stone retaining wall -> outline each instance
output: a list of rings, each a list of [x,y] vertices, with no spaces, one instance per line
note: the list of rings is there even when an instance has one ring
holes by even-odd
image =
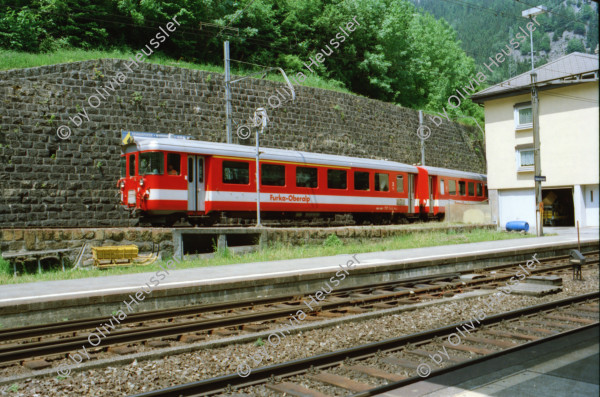
[[[74,248],[68,257],[73,262],[83,245],[88,244],[81,264],[91,266],[91,246],[127,245],[134,244],[138,246],[140,254],[151,253],[153,243],[158,245],[161,258],[170,257],[175,253],[173,229],[167,228],[116,228],[94,229],[8,229],[0,230],[0,252],[10,252],[37,251],[68,248]],[[381,226],[358,226],[323,228],[228,228],[192,229],[178,229],[179,233],[199,231],[212,237],[204,237],[198,233],[198,238],[212,238],[216,235],[232,235],[241,233],[260,234],[263,242],[268,245],[279,243],[293,245],[320,244],[330,235],[336,235],[343,241],[358,239],[366,240],[383,238],[398,235],[435,231],[464,231],[481,228],[495,229],[495,225],[467,225],[451,226],[440,224],[428,224],[423,226],[407,225]]]
[[[202,140],[225,142],[225,104],[222,74],[144,63],[129,71],[124,60],[102,59],[0,72],[0,227],[92,227],[135,226],[137,222],[118,206],[119,192],[115,184],[119,177],[120,130],[183,134]],[[258,107],[267,107],[270,124],[261,141],[263,146],[369,158],[387,159],[412,164],[420,162],[420,141],[416,135],[419,112],[391,104],[343,93],[301,86],[296,87],[297,100],[275,109],[269,108],[267,99],[283,88],[283,83],[248,78],[232,87],[233,120],[243,125]],[[425,145],[426,165],[485,173],[484,148],[476,128],[445,121],[439,128],[431,124],[432,134]],[[68,140],[58,139],[56,132],[60,125],[70,126],[72,135]],[[234,143],[253,145],[253,139],[240,141],[234,134]],[[124,80],[116,85],[112,80],[123,72]],[[112,83],[114,90],[105,88]]]

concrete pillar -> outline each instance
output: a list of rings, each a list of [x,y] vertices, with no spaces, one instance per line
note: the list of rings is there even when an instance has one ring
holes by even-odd
[[[224,252],[227,247],[227,243],[226,236],[225,234],[219,234],[218,240],[217,243],[217,251],[220,252]]]
[[[502,228],[502,225],[500,225],[499,218],[499,203],[498,190],[496,189],[490,189],[492,190],[488,190],[488,194],[489,204],[491,212],[491,222],[497,224],[498,228]]]
[[[181,231],[174,230],[172,231],[173,247],[173,257],[182,260],[184,251],[183,248],[183,239]]]
[[[581,185],[574,185],[573,190],[574,215],[575,219],[575,226],[577,225],[577,221],[579,221],[580,228],[586,226],[585,203],[584,190]]]

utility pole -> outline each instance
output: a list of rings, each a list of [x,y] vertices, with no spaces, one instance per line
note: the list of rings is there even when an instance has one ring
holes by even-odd
[[[230,62],[229,41],[224,41],[224,56],[225,78],[226,102],[226,142],[231,145],[232,142],[232,119],[231,96],[230,71]]]
[[[422,135],[420,135],[420,139],[421,159],[421,166],[425,166],[425,140]],[[423,111],[419,109],[419,130],[417,130],[423,132]]]
[[[541,169],[540,146],[539,123],[539,105],[537,87],[537,72],[531,72],[531,91],[532,113],[534,156],[534,180],[535,186],[534,190],[536,210],[536,231],[538,237],[543,236],[543,221],[542,217],[543,211],[541,181]]]

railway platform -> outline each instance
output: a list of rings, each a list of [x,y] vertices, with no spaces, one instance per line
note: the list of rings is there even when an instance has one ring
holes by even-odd
[[[597,396],[599,392],[599,332],[597,327],[562,337],[507,354],[437,376],[432,376],[424,380],[389,391],[375,395],[379,397],[469,397],[492,396],[504,397],[515,396],[529,397],[546,396],[562,397],[573,396]]]
[[[577,247],[577,237],[570,235],[557,235],[546,237],[495,241],[368,253],[352,253],[330,257],[323,257],[184,269],[169,269],[168,274],[136,310],[141,311],[180,307],[187,305],[242,300],[282,295],[292,293],[311,293],[316,290],[350,260],[355,262],[342,287],[350,287],[375,282],[469,270],[485,265],[490,266],[504,263],[530,260],[534,254],[540,259],[562,255],[568,255],[570,250]],[[98,315],[110,315],[150,280],[154,273],[137,273],[127,275],[6,285],[0,286],[0,311],[6,326],[19,326],[25,323],[31,324],[54,321],[58,318],[76,319]],[[583,253],[598,250],[598,228],[581,234],[581,249]]]

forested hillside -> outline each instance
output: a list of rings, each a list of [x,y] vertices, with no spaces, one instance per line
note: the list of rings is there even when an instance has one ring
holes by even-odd
[[[462,48],[480,65],[504,46],[519,32],[519,27],[524,27],[528,21],[521,16],[521,11],[540,5],[548,6],[549,13],[536,17],[542,27],[533,32],[535,65],[541,65],[564,55],[575,51],[593,53],[598,43],[598,4],[588,0],[546,0],[539,2],[532,0],[488,0],[484,1],[468,0],[410,0],[417,6],[438,18],[443,18],[456,30]],[[527,39],[513,55],[508,66],[499,69],[494,75],[492,80],[498,82],[530,69],[530,43]]]
[[[460,47],[454,31],[447,23],[417,9],[408,0],[243,0],[239,1],[217,0],[148,0],[142,1],[120,0],[0,0],[0,48],[28,52],[52,52],[64,48],[105,49],[119,48],[137,52],[155,35],[159,26],[176,16],[182,26],[156,51],[183,61],[223,65],[223,39],[231,41],[231,58],[247,64],[233,63],[261,70],[252,64],[283,67],[291,76],[300,71],[308,73],[304,65],[322,49],[328,54],[328,45],[333,53],[314,69],[316,74],[332,80],[358,94],[410,107],[439,111],[454,90],[467,82],[475,70],[474,62]],[[359,24],[337,48],[332,41],[354,16]],[[461,110],[480,116],[480,112],[468,102]]]

